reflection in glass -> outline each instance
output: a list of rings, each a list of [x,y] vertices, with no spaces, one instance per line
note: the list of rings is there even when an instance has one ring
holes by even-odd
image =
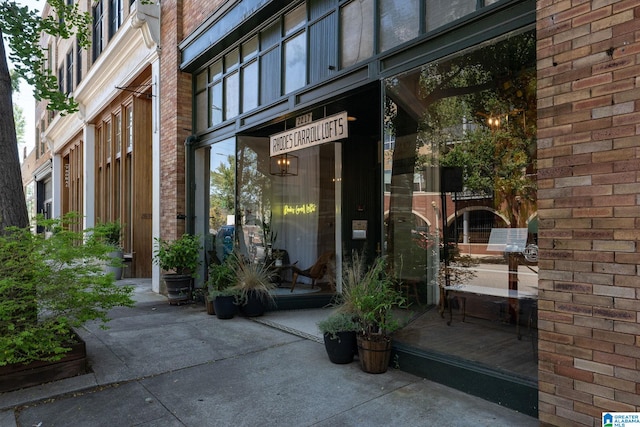
[[[237,71],[225,77],[224,82],[225,93],[224,106],[225,113],[224,115],[224,119],[227,120],[237,116],[239,113],[239,98],[240,94],[239,87],[239,73]]]
[[[258,95],[259,91],[258,86],[258,61],[254,61],[251,63],[243,67],[242,74],[242,91],[243,97],[242,110],[245,112],[255,108],[258,106]]]
[[[222,108],[223,103],[222,90],[222,82],[220,81],[211,86],[210,91],[210,99],[209,103],[210,107],[210,113],[211,117],[210,121],[212,126],[220,123],[223,121]]]
[[[205,130],[208,126],[208,119],[207,110],[208,106],[207,91],[205,90],[196,94],[196,130],[199,131]]]
[[[417,37],[420,26],[419,14],[415,13],[407,13],[407,11],[415,11],[419,10],[419,4],[418,0],[380,0],[380,51],[382,52],[409,40]]]
[[[286,37],[299,29],[305,24],[306,20],[306,7],[305,2],[295,9],[285,15],[284,20],[284,31]]]
[[[285,44],[284,52],[285,70],[285,93],[289,93],[304,86],[306,82],[306,33],[302,33],[288,40]]]
[[[373,0],[364,0],[360,1],[354,1],[347,4],[340,9],[341,68],[344,68],[362,61],[370,57],[373,53],[373,29],[374,13]]]
[[[427,31],[431,31],[439,27],[462,17],[475,11],[477,2],[476,0],[430,0],[426,2],[426,13]]]
[[[245,62],[256,56],[258,52],[258,37],[254,36],[246,42],[242,44],[242,61]]]
[[[209,258],[217,257],[217,261],[223,261],[233,250],[235,219],[235,142],[233,138],[212,145],[210,149],[209,172],[208,213],[208,228],[209,234],[214,236],[213,242],[207,249],[212,252]]]
[[[536,108],[535,33],[529,32],[509,36],[385,80],[385,244],[390,261],[416,307],[423,306],[426,311],[398,333],[398,339],[416,346],[473,360],[491,367],[534,379],[537,375],[535,328],[537,316],[537,264],[531,256],[537,243],[536,168]],[[457,178],[449,172],[459,167],[461,188],[453,184]],[[490,352],[489,347],[499,343],[500,352]]]

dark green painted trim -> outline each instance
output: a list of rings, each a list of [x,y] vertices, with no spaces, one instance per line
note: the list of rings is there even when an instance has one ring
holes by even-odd
[[[506,373],[490,369],[485,366],[469,361],[442,354],[428,352],[394,341],[392,360],[400,370],[425,378],[482,398],[536,418],[538,417],[538,389],[535,381],[510,375]]]
[[[503,4],[495,10],[490,9],[478,11],[477,15],[464,20],[448,30],[440,30],[431,34],[427,34],[408,46],[404,46],[394,52],[386,53],[379,59],[380,69],[379,77],[383,78],[412,69],[435,60],[458,52],[507,33],[534,25],[536,21],[536,9],[535,0],[522,0],[522,1]]]
[[[331,304],[333,299],[333,295],[324,294],[322,295],[306,294],[301,295],[289,296],[275,296],[275,307],[269,307],[270,311],[319,308],[325,307]]]
[[[279,1],[263,0],[242,0],[226,11],[222,17],[202,31],[191,35],[179,47],[181,54],[181,61],[180,68],[187,72],[193,72],[227,48],[230,47],[245,35],[251,32],[273,16],[286,5]]]

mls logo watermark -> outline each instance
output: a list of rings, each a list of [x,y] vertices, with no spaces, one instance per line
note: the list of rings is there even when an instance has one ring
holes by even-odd
[[[602,427],[640,427],[640,413],[638,412],[622,413],[624,412],[602,412]]]

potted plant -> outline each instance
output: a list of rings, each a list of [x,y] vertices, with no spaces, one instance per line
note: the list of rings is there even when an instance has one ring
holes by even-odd
[[[234,255],[234,260],[232,264],[235,277],[235,284],[232,289],[237,291],[236,302],[245,316],[252,317],[261,316],[264,312],[267,306],[274,303],[274,299],[271,291],[276,288],[276,284],[272,282],[274,274],[265,263],[254,263],[249,261],[240,255]]]
[[[339,311],[337,311],[318,323],[318,327],[323,336],[326,351],[329,358],[332,363],[341,364],[351,363],[357,350],[356,335],[359,325],[355,320],[353,314]]]
[[[113,273],[115,280],[120,280],[122,277],[122,271],[124,263],[124,254],[121,242],[122,237],[123,225],[117,220],[115,221],[97,224],[94,228],[90,230],[92,233],[92,238],[97,239],[104,244],[112,248],[112,249],[109,253],[109,259],[105,264],[104,271],[107,273]]]
[[[192,282],[197,273],[197,269],[201,263],[200,257],[202,248],[200,236],[188,234],[184,234],[179,238],[173,241],[156,238],[156,247],[153,260],[164,272],[163,279],[166,286],[167,296],[170,304],[178,304],[191,300]]]
[[[359,358],[363,371],[371,373],[385,373],[388,367],[391,353],[391,333],[399,328],[401,324],[393,317],[393,309],[404,305],[405,301],[398,289],[394,280],[387,271],[384,258],[378,257],[370,268],[363,273],[361,280],[350,289],[350,297],[352,306],[359,325],[357,340]]]
[[[356,332],[360,329],[356,317],[352,290],[363,280],[365,268],[365,255],[355,251],[351,259],[345,259],[342,270],[342,275],[340,283],[340,291],[335,295],[332,305],[337,309],[328,318],[318,323],[319,328],[323,335],[326,351],[332,363],[350,363],[358,351],[356,343]]]
[[[209,268],[209,278],[207,284],[208,291],[207,298],[212,306],[212,313],[208,314],[214,314],[220,319],[228,319],[233,318],[238,309],[235,302],[237,292],[233,287],[235,278],[233,269],[231,265],[231,258],[227,258],[222,264],[212,264]]]

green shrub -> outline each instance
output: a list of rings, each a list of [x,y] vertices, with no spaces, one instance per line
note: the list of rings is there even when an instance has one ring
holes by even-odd
[[[123,225],[118,221],[112,221],[114,222],[99,223],[93,228],[89,230],[92,234],[92,238],[98,239],[100,241],[106,244],[115,248],[121,248],[121,244]]]
[[[197,269],[200,264],[200,252],[203,248],[200,237],[197,235],[185,234],[173,241],[156,238],[156,249],[154,253],[154,261],[163,271],[173,271],[178,274],[182,274],[195,276]]]
[[[85,239],[85,233],[71,231],[74,216],[68,215],[62,220],[48,220],[37,223],[55,231],[46,239],[44,234],[33,235],[29,229],[10,228],[0,235],[0,366],[19,362],[26,363],[36,360],[58,360],[69,350],[73,333],[71,328],[78,327],[91,320],[97,320],[103,323],[108,322],[107,310],[117,306],[133,306],[131,287],[116,286],[113,275],[105,275],[102,270],[103,262],[113,248],[95,239]]]
[[[358,331],[359,325],[355,320],[353,314],[340,312],[336,312],[319,322],[318,323],[318,328],[322,334],[329,334],[330,338],[334,339],[338,339],[337,333],[342,332],[353,332]]]
[[[230,288],[235,284],[235,275],[233,267],[231,264],[232,257],[228,257],[222,264],[210,264],[208,271],[209,277],[207,283],[209,293],[209,297],[212,301],[217,296],[223,296],[234,295],[238,292]]]

